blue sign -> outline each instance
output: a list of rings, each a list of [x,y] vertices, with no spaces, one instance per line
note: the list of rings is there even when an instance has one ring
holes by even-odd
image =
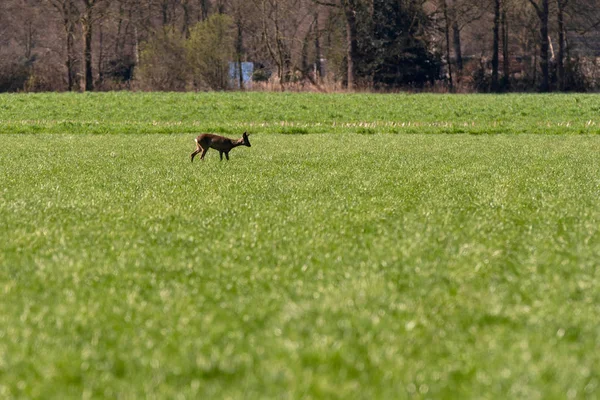
[[[251,62],[242,62],[241,64],[242,76],[242,80],[245,88],[251,86],[251,81],[254,68],[254,64]],[[239,62],[229,62],[229,67],[230,87],[240,89],[239,72]]]

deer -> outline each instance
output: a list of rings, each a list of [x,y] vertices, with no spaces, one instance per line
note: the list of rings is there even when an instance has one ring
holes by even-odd
[[[196,149],[190,156],[192,163],[194,158],[198,153],[202,152],[201,157],[202,161],[210,147],[211,148],[218,150],[220,154],[220,160],[223,160],[223,154],[225,154],[227,160],[229,160],[229,151],[235,147],[244,146],[251,147],[247,132],[244,132],[240,139],[236,140],[213,134],[202,134],[195,138],[196,145]]]

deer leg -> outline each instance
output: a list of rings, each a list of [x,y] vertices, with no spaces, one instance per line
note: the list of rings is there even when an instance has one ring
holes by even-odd
[[[208,150],[208,146],[206,149],[202,149],[201,160],[203,160]]]
[[[229,152],[225,152],[226,159],[229,161]]]
[[[191,161],[192,163],[195,156],[202,151],[202,149],[199,143],[196,140],[196,150],[190,155]]]
[[[220,159],[222,162],[223,156],[223,151],[220,151]]]
[[[193,162],[194,157],[201,151],[200,149],[196,149],[192,154],[191,152],[190,159],[191,157],[191,162]]]

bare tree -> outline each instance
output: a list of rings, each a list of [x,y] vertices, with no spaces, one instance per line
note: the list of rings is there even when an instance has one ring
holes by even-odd
[[[306,5],[304,0],[291,0],[283,2],[276,0],[253,0],[255,7],[259,12],[261,40],[269,57],[276,67],[281,90],[285,90],[285,84],[291,80],[295,71],[299,69],[297,66],[301,58],[302,39],[310,25],[311,11]]]
[[[101,19],[108,3],[106,0],[81,0],[83,9],[80,13],[80,20],[83,38],[84,74],[84,91],[94,91],[93,68],[92,64],[93,46],[93,29],[95,24]]]
[[[452,93],[454,90],[453,85],[452,66],[450,52],[451,45],[450,44],[450,29],[451,23],[449,17],[447,2],[446,0],[442,0],[442,5],[444,20],[444,33],[446,44],[446,53],[448,70],[449,84],[449,88]]]
[[[540,0],[539,4],[536,0],[528,0],[529,2],[534,8],[540,22],[540,66],[542,73],[542,80],[540,88],[540,92],[548,92],[550,88],[549,53],[550,42],[549,41],[549,19],[550,9],[549,0]]]
[[[594,55],[600,41],[600,9],[596,0],[205,0],[0,0],[0,90],[86,90],[127,88],[132,81],[147,89],[158,88],[180,90],[199,87],[175,76],[190,76],[192,66],[160,55],[178,52],[172,49],[183,46],[195,24],[215,14],[228,15],[233,22],[234,52],[228,62],[235,61],[239,71],[242,61],[254,61],[260,79],[278,76],[284,90],[289,82],[318,82],[327,69],[329,75],[351,89],[359,85],[376,85],[384,79],[402,86],[410,68],[402,65],[403,60],[423,60],[431,53],[432,79],[439,79],[439,56],[444,53],[454,90],[463,78],[462,89],[470,82],[475,90],[507,90],[510,81],[511,90],[530,90],[533,86],[545,91],[555,87],[560,90],[583,90],[600,87]],[[157,80],[143,80],[139,54],[152,48],[156,57],[141,57],[149,64],[144,71],[155,68]],[[134,71],[140,72],[139,80],[133,79]],[[164,84],[171,74],[173,84]],[[381,90],[392,83],[380,83]],[[416,17],[403,20],[402,14]]]
[[[314,17],[314,33],[315,55],[315,63],[316,81],[318,82],[322,80],[324,76],[323,64],[322,63],[321,37],[321,32],[319,28],[319,12],[315,10]]]
[[[74,0],[49,0],[50,3],[59,14],[62,20],[64,32],[65,32],[66,54],[66,59],[65,64],[67,71],[67,86],[69,91],[72,91],[74,87],[75,76],[74,47],[74,40],[76,23],[79,18],[79,11],[76,6]]]
[[[437,21],[437,30],[441,36],[445,44],[449,75],[452,75],[457,82],[460,82],[464,65],[462,32],[466,28],[481,20],[487,11],[487,6],[486,2],[481,3],[479,0],[436,0],[431,3],[432,7],[430,11],[432,20]],[[467,38],[466,43],[470,43],[473,39]],[[456,74],[454,74],[454,66],[456,66]]]
[[[361,8],[367,7],[371,4],[369,0],[339,0],[336,2],[317,0],[312,0],[317,4],[341,9],[345,18],[346,28],[346,35],[347,51],[346,55],[347,71],[347,89],[353,89],[355,85],[355,62],[359,56],[359,52],[358,39],[359,41],[358,16]]]
[[[510,81],[510,67],[509,44],[509,35],[508,16],[507,18],[508,11],[508,7],[509,1],[503,0],[503,4],[501,16],[502,40],[503,69],[502,87],[505,91],[509,89]]]
[[[454,56],[457,69],[460,73],[463,68],[463,62],[461,32],[466,27],[481,19],[486,11],[486,6],[478,0],[441,0],[446,2],[447,11],[450,22],[451,35],[453,44]]]
[[[230,7],[230,13],[232,14],[235,27],[236,36],[235,43],[235,58],[237,71],[236,74],[238,78],[238,87],[243,90],[244,88],[244,81],[242,63],[244,61],[245,47],[245,42],[244,38],[250,18],[253,18],[255,9],[251,4],[244,0],[231,0]]]
[[[572,67],[573,65],[569,56],[569,45],[568,38],[575,39],[581,39],[583,43],[588,39],[592,39],[590,45],[592,51],[596,46],[593,38],[599,36],[600,20],[600,8],[598,7],[597,0],[556,0],[556,8],[558,39],[558,54],[556,58],[557,67],[558,87],[561,90],[567,90],[573,88],[573,84],[576,79],[573,75],[573,69],[568,67]]]
[[[181,30],[183,35],[187,38],[189,38],[189,32],[191,21],[191,4],[189,0],[181,0],[181,4],[183,12],[183,22]]]
[[[564,58],[565,36],[564,12],[569,0],[556,0],[557,10],[558,38],[559,47],[557,59],[558,79],[558,87],[562,92],[565,88],[565,77]]]
[[[209,1],[207,0],[198,0],[198,21],[202,21],[207,19],[209,14]]]
[[[460,27],[458,21],[455,15],[452,22],[452,30],[454,50],[455,57],[456,61],[456,65],[459,73],[463,71],[463,60],[461,46],[461,42]]]
[[[491,87],[493,91],[499,91],[499,72],[498,74],[499,66],[499,52],[500,30],[500,20],[501,0],[493,0],[494,12],[493,35],[492,69],[492,76]]]

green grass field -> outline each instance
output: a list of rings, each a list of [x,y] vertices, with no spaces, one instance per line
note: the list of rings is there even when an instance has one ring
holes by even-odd
[[[301,135],[279,134],[277,125],[252,129],[252,147],[233,149],[230,162],[219,161],[218,152],[210,150],[205,161],[189,162],[195,132],[202,128],[234,133],[261,120],[263,114],[253,111],[244,123],[231,98],[290,102],[295,110],[325,101],[322,95],[233,94],[179,95],[0,95],[0,398],[477,398],[599,398],[600,390],[600,138],[595,135],[544,135],[545,105],[579,101],[589,109],[599,103],[594,96],[379,96],[369,95],[335,96],[333,101],[360,100],[355,111],[351,105],[339,106],[340,121],[366,120],[388,110],[392,122],[410,98],[439,103],[436,116],[421,115],[413,108],[410,120],[451,120],[452,108],[442,109],[445,99],[479,105],[481,126],[494,127],[488,105],[531,100],[530,128],[506,119],[497,124],[499,135],[381,134],[375,124],[374,134],[360,136],[355,128],[330,127],[331,133]],[[184,116],[158,104],[169,98],[185,109],[188,100],[219,101],[228,109],[195,124],[194,113]],[[599,129],[577,124],[566,106],[547,119],[573,122],[564,133]],[[297,120],[325,131],[330,121],[316,112],[311,120],[308,112]],[[174,131],[179,117],[182,134],[125,134]],[[367,109],[367,98],[381,102],[379,109]],[[98,124],[83,122],[87,109]],[[80,121],[68,129],[63,120]]]
[[[203,131],[238,134],[244,130],[263,133],[303,134],[308,133],[467,133],[479,134],[500,133],[600,133],[600,100],[596,94],[554,94],[548,95],[518,94],[505,95],[367,94],[261,93],[123,93],[0,95],[0,132],[25,133],[174,133]]]

